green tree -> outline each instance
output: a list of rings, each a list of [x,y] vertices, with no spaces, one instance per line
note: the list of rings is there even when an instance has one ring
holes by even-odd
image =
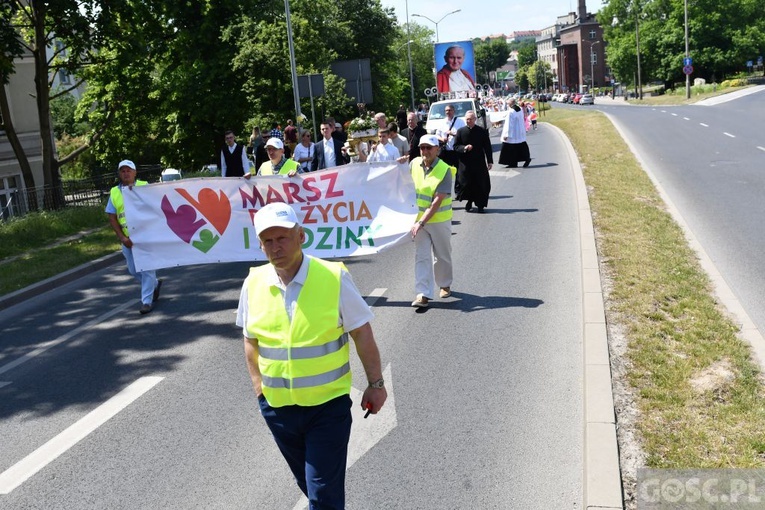
[[[683,0],[609,0],[596,16],[604,31],[604,38],[607,42],[607,62],[615,76],[624,82],[634,82],[637,66],[636,37],[636,23],[639,28],[641,78],[643,82],[658,79],[670,84],[683,81],[682,62],[685,55],[685,21]],[[694,63],[694,76],[712,80],[721,80],[744,70],[746,61],[757,57],[765,46],[765,3],[755,0],[734,0],[724,3],[707,0],[688,1],[689,51]]]
[[[13,149],[19,163],[25,183],[29,186],[35,186],[34,176],[27,156],[17,135],[12,119],[6,86],[10,81],[11,75],[15,73],[15,67],[14,60],[24,54],[24,48],[20,39],[18,31],[13,21],[17,18],[17,6],[9,2],[3,2],[0,6],[0,119],[0,126],[4,131]],[[32,203],[32,208],[36,208],[36,204]],[[31,200],[37,200],[32,195]]]
[[[489,83],[489,72],[496,70],[506,64],[510,53],[508,43],[503,39],[495,39],[485,42],[475,38],[473,45],[476,70],[476,80],[480,83]]]
[[[530,87],[535,90],[543,90],[547,84],[547,86],[552,85],[552,77],[551,68],[548,62],[537,60],[530,66],[525,71],[526,78]]]

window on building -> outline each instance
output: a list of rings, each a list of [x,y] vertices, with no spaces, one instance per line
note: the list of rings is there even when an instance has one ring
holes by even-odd
[[[19,201],[22,199],[22,195],[19,191],[19,184],[21,181],[20,175],[13,175],[15,176],[0,177],[0,218],[6,220],[11,217],[20,214],[23,209],[22,205]]]
[[[69,73],[65,70],[61,69],[60,71],[59,69],[59,80],[62,85],[70,85],[71,83],[71,78]]]
[[[591,30],[589,33],[589,38],[592,40],[596,38],[596,32],[595,30]]]

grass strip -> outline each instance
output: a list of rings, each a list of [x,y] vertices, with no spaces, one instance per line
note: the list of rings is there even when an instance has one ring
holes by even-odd
[[[647,468],[761,468],[765,459],[765,410],[759,369],[751,359],[748,345],[737,336],[738,328],[715,301],[710,282],[687,243],[682,231],[667,211],[655,188],[609,120],[598,112],[554,109],[543,119],[561,128],[571,140],[582,164],[595,226],[601,269],[610,281],[606,297],[607,323],[624,332],[627,342],[628,381],[633,389],[640,415],[637,420],[637,430],[647,457]]]
[[[0,296],[20,289],[119,250],[120,246],[111,227],[106,226],[98,231],[50,249],[41,249],[28,251],[16,260],[0,265]]]
[[[108,225],[108,220],[103,206],[85,206],[83,207],[71,207],[56,211],[46,211],[34,212],[18,218],[13,218],[6,222],[0,221],[0,259],[23,254],[28,251],[50,245],[54,240],[94,228]]]

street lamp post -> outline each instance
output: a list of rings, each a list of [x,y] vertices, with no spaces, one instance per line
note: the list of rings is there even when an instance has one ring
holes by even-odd
[[[448,13],[443,16],[437,21],[435,21],[426,16],[418,14],[412,14],[412,17],[420,17],[426,19],[435,24],[436,36],[436,42],[439,42],[438,26],[441,21],[450,15],[461,11],[461,9],[457,9]]]
[[[635,28],[636,50],[637,69],[636,82],[636,94],[641,101],[643,97],[642,90],[641,62],[640,53],[639,26],[640,9],[635,7],[634,5],[639,0],[630,3],[630,4],[635,13]],[[616,26],[619,21],[615,15],[612,22],[612,26]]]
[[[688,4],[686,0],[684,2],[684,10],[685,48],[685,55],[686,59],[690,57],[689,52],[688,24]],[[686,99],[690,99],[690,75],[686,73]]]
[[[408,0],[405,3],[408,41],[407,44],[407,54],[409,67],[410,81],[410,88],[411,98],[412,112],[416,112],[415,103],[414,88],[413,69],[411,53],[411,30],[408,11]]]
[[[293,40],[292,36],[291,19],[289,0],[285,0],[285,9],[287,33],[291,72],[292,83],[293,87],[293,99],[295,104],[296,118],[296,124],[300,125],[302,116],[299,91]]]
[[[592,93],[594,86],[594,57],[593,46],[594,46],[601,43],[601,41],[593,41],[595,42],[590,42],[590,54],[591,72],[590,79],[591,77],[590,84],[590,91],[588,92]]]
[[[640,17],[639,9],[635,9],[635,13],[636,21],[635,25],[636,27],[636,47],[637,69],[638,100],[643,100],[642,86],[641,65],[640,53],[639,34],[639,15]]]
[[[412,104],[412,111],[416,111],[414,104],[414,92],[413,71],[411,55],[411,44],[416,41],[408,40],[407,42],[397,46],[395,52],[397,53],[399,49],[404,48],[402,47],[407,46],[407,53],[408,63],[410,78],[411,100]]]

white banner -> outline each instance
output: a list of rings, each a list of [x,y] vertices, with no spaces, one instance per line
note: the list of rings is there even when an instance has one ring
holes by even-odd
[[[407,164],[385,163],[357,163],[322,171],[300,174],[291,178],[281,175],[250,178],[198,178],[136,187],[124,191],[125,210],[137,271],[196,264],[242,261],[266,260],[254,231],[252,218],[263,205],[272,202],[286,202],[293,207],[304,228],[306,235],[305,252],[323,258],[356,256],[376,253],[406,239],[417,214],[414,185]]]

